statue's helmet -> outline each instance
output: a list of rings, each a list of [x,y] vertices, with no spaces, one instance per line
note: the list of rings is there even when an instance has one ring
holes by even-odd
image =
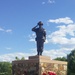
[[[39,20],[38,25],[42,25],[44,24],[40,21]]]

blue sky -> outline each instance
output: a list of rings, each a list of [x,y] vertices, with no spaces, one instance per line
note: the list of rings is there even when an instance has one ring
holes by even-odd
[[[32,56],[36,55],[36,44],[34,40],[35,40],[35,33],[31,31],[32,27],[34,27],[40,21],[42,21],[44,24],[44,26],[43,26],[46,30],[47,34],[47,38],[44,46],[44,50],[43,54],[44,56],[48,56],[52,58],[60,57],[65,56],[67,56],[68,53],[75,48],[75,16],[75,0],[0,0],[0,61],[10,61],[14,60],[17,55],[19,58],[23,57],[27,58],[28,56]]]

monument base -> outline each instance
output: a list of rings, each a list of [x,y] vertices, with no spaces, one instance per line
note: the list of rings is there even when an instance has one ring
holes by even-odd
[[[45,75],[43,74],[48,75],[48,73],[52,73],[51,72],[57,75],[67,75],[67,62],[58,61],[54,60],[51,60],[50,57],[44,56],[29,56],[29,59],[27,60],[21,60],[13,61],[12,64],[12,71],[13,75]]]

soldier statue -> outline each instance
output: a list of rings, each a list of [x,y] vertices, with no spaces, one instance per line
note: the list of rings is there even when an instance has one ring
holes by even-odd
[[[44,46],[44,43],[46,39],[46,30],[42,27],[43,25],[44,24],[40,21],[39,21],[36,26],[32,28],[32,32],[33,30],[36,34],[36,36],[35,40],[37,43],[37,55],[42,55],[43,50]],[[38,28],[38,26],[39,26],[39,27]]]

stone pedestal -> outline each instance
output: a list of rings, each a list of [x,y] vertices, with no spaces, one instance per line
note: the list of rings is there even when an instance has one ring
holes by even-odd
[[[67,75],[67,62],[58,61],[54,60],[51,60],[50,57],[44,56],[29,56],[29,59],[27,60],[23,60],[13,61],[12,64],[12,71],[13,75],[43,75],[43,73],[47,73],[45,74],[47,75],[48,72],[54,72],[58,75]]]

